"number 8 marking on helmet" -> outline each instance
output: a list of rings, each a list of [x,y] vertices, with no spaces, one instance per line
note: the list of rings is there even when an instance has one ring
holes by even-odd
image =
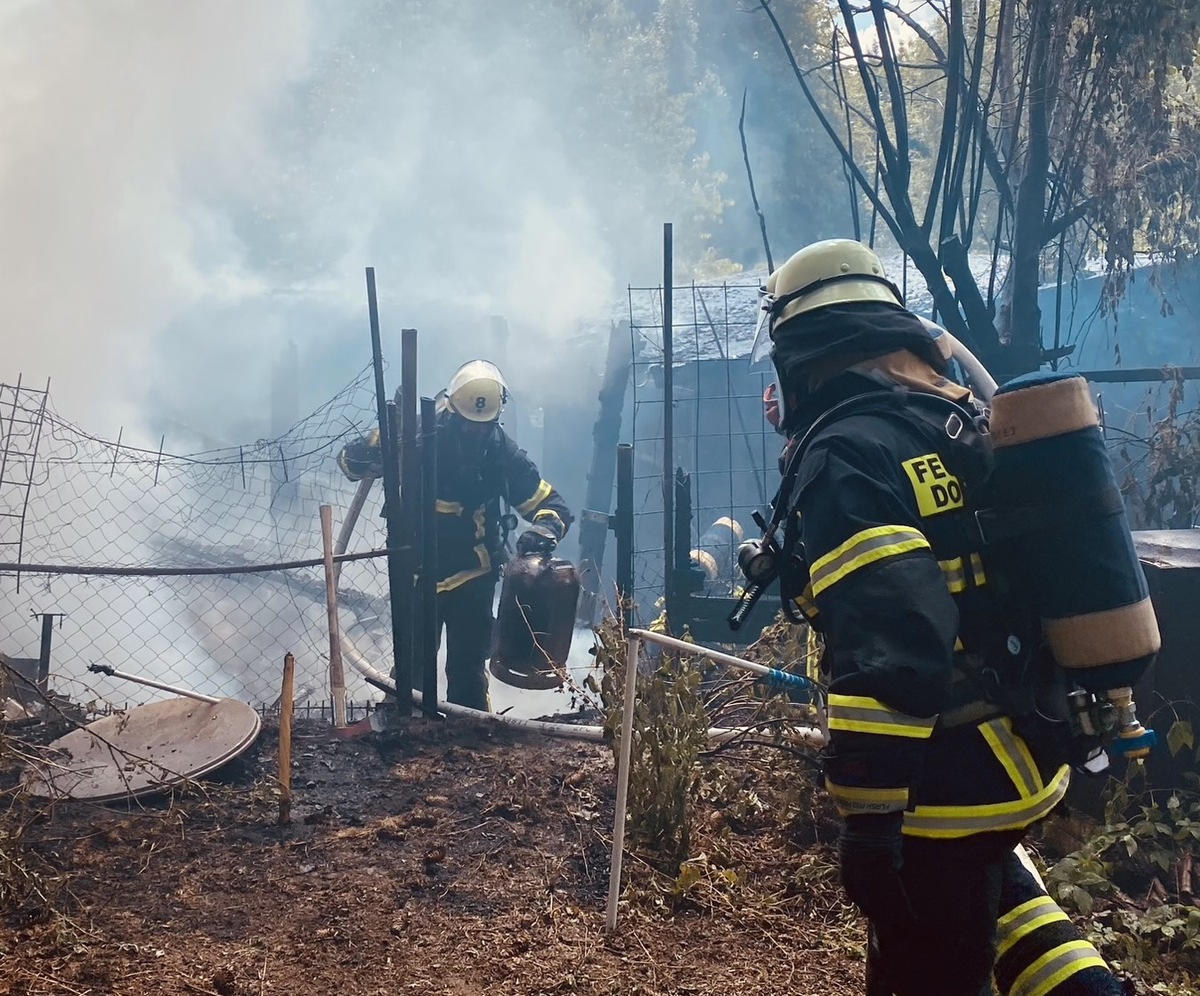
[[[475,400],[475,407],[477,412],[481,412],[485,410],[488,403],[486,397],[482,396],[477,396]]]

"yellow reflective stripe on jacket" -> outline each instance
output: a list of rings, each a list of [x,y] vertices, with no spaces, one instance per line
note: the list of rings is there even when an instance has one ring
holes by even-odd
[[[914,811],[905,814],[903,831],[906,835],[927,838],[957,838],[985,832],[1024,828],[1045,817],[1059,804],[1066,793],[1070,776],[1070,767],[1063,764],[1047,785],[1035,795],[1001,803],[970,806],[917,806]]]
[[[907,808],[909,792],[907,787],[889,788],[876,788],[838,785],[826,779],[825,786],[842,816],[879,813],[901,812]]]
[[[1058,986],[1072,975],[1091,967],[1107,969],[1107,965],[1092,945],[1086,939],[1067,942],[1052,949],[1034,961],[1018,976],[1010,990],[1010,996],[1047,996]]]
[[[959,557],[951,560],[938,561],[938,565],[944,576],[949,592],[956,595],[966,590],[967,580],[963,559]]]
[[[905,526],[879,526],[860,531],[833,550],[815,561],[811,569],[811,583],[814,596],[818,595],[854,571],[873,563],[919,549],[929,549],[928,540],[919,530]]]
[[[811,584],[805,586],[804,590],[792,600],[804,616],[809,619],[814,619],[819,615],[819,611],[813,599],[813,594]]]
[[[552,487],[548,482],[543,479],[539,483],[537,488],[534,493],[530,498],[516,506],[516,511],[523,517],[528,517],[531,512],[543,501],[551,494]]]
[[[920,739],[931,738],[936,722],[936,716],[928,718],[915,717],[892,709],[879,700],[871,697],[830,694],[828,698],[827,718],[829,731],[864,733]]]
[[[969,558],[971,567],[974,584],[977,587],[982,587],[987,584],[987,580],[980,555],[977,553],[972,553]]]
[[[492,565],[486,542],[480,542],[475,545],[474,550],[479,562],[478,568],[470,568],[456,573],[438,582],[436,589],[438,593],[443,593],[459,587],[469,581],[489,573]],[[476,527],[475,538],[482,541],[486,539],[486,509],[483,505],[475,510],[473,518]]]
[[[1001,717],[981,724],[979,730],[1008,774],[1019,794],[1023,797],[1033,796],[1044,787],[1039,770],[1024,741],[1013,732],[1011,718]]]
[[[462,503],[455,501],[447,501],[440,499],[436,499],[436,513],[443,514],[461,515],[464,509]]]
[[[997,923],[997,958],[1001,957],[1016,943],[1041,927],[1053,922],[1068,921],[1069,917],[1049,895],[1042,895],[1018,905],[1000,917]]]
[[[566,533],[566,526],[560,515],[552,509],[547,508],[537,511],[534,515],[531,521],[535,523],[542,519],[553,518],[558,524],[558,530],[561,538]]]

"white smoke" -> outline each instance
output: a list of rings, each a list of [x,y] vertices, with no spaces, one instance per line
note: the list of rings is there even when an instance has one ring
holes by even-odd
[[[30,0],[0,6],[0,268],[5,284],[0,306],[5,381],[23,372],[29,383],[50,378],[59,409],[103,432],[134,416],[148,379],[160,375],[151,362],[162,330],[202,300],[244,296],[250,278],[218,205],[265,156],[255,137],[283,86],[302,72],[309,45],[310,16],[304,5],[283,0],[215,0],[201,4],[164,4],[131,0]]]
[[[390,352],[401,324],[423,331],[422,392],[431,393],[456,364],[478,352],[488,314],[504,314],[512,327],[508,360],[525,382],[566,392],[562,341],[580,317],[608,315],[619,283],[657,272],[658,227],[683,195],[655,170],[654,151],[637,149],[638,119],[599,83],[612,52],[591,53],[588,25],[560,9],[523,0],[372,4],[339,0],[211,0],[187,5],[141,0],[11,0],[0,8],[0,251],[3,380],[52,381],[55,404],[66,416],[111,439],[121,424],[147,428],[135,442],[152,443],[165,419],[183,421],[225,440],[265,429],[270,372],[285,342],[300,346],[302,410],[316,404],[368,358],[362,267],[377,266]]]

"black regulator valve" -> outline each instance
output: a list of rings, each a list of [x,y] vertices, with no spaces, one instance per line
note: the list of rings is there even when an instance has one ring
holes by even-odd
[[[761,539],[753,538],[744,541],[738,546],[737,559],[739,568],[746,579],[753,584],[769,584],[778,574],[779,570],[777,553],[773,548],[768,546]]]

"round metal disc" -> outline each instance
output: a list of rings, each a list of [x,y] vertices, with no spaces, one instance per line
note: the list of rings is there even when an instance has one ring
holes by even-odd
[[[22,784],[34,797],[82,799],[103,802],[154,794],[215,770],[250,748],[261,728],[261,718],[251,706],[231,698],[212,703],[181,697],[137,706],[123,713],[102,718],[51,743],[45,759],[26,768]]]

